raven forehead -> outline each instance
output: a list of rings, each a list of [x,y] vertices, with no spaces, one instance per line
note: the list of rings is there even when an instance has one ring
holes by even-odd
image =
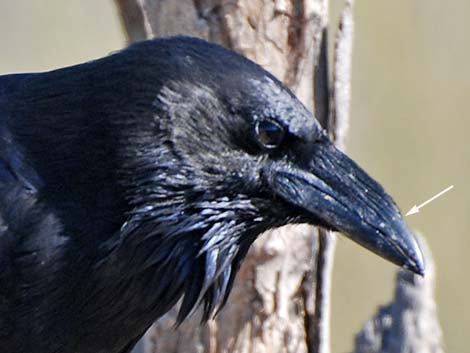
[[[254,118],[265,117],[274,119],[284,126],[291,134],[304,140],[308,140],[315,138],[323,133],[323,129],[319,123],[302,103],[286,88],[277,80],[266,75],[263,79],[246,79],[252,85],[255,102],[251,102],[253,109],[253,114]]]
[[[209,97],[220,101],[219,107],[228,102],[227,108],[234,113],[240,113],[250,123],[259,118],[268,118],[276,120],[282,125],[293,135],[303,140],[310,140],[315,139],[323,132],[320,125],[302,103],[295,97],[293,93],[271,74],[252,61],[234,52],[215,44],[195,38],[184,37],[158,39],[135,44],[127,52],[135,52],[141,59],[150,60],[152,69],[147,75],[155,77],[154,64],[160,65],[157,81],[166,80],[164,85],[179,95],[183,94],[188,98],[195,98],[205,100]],[[143,70],[147,70],[143,64]]]
[[[193,81],[200,81],[213,86],[229,86],[231,89],[247,76],[256,77],[262,77],[268,73],[254,62],[235,52],[216,44],[205,41],[197,38],[180,36],[178,37],[160,38],[134,44],[123,51],[148,63],[152,66],[156,64],[162,66],[163,70],[159,73],[170,79],[172,78],[183,77]]]

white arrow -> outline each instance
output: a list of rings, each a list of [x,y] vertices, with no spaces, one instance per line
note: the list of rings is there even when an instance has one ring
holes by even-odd
[[[419,205],[420,206],[414,205],[406,215],[407,216],[419,213],[419,209],[421,208],[432,201],[441,196],[445,193],[451,190],[454,186],[452,185],[440,192],[425,202]]]

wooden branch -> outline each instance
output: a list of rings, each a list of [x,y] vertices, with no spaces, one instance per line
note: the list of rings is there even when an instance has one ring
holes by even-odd
[[[426,269],[426,276],[422,277],[405,270],[400,270],[397,275],[394,298],[389,305],[381,307],[376,315],[364,325],[363,330],[356,336],[354,353],[442,353],[442,333],[438,321],[436,304],[434,299],[435,267],[431,253],[423,237],[419,237],[420,244],[425,259]]]
[[[327,81],[319,79],[315,80],[315,93],[315,98],[321,100],[316,102],[317,106],[325,106],[321,109],[315,108],[331,137],[337,147],[344,149],[344,139],[346,134],[349,118],[349,110],[351,95],[350,84],[353,35],[353,5],[352,0],[347,0],[343,10],[335,43],[333,80],[331,95],[328,89]],[[317,259],[316,285],[314,325],[314,342],[315,352],[324,353],[330,353],[330,312],[331,286],[336,239],[336,235],[332,232],[320,229],[319,248]],[[325,29],[322,45],[320,67],[327,67],[327,49],[325,45],[327,33]],[[316,75],[325,75],[326,68],[316,71]]]
[[[349,124],[349,120],[351,93],[352,47],[353,49],[353,0],[346,0],[344,9],[343,9],[335,43],[333,81],[331,94],[330,113],[328,123],[328,131],[338,148],[344,149],[345,139]]]
[[[125,32],[127,38],[127,42],[130,43],[143,40],[148,38],[150,33],[148,28],[148,24],[144,16],[143,10],[140,5],[139,0],[115,0],[116,5],[118,9],[120,15],[120,19]]]

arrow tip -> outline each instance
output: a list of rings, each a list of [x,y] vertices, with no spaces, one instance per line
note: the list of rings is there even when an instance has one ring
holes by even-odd
[[[408,212],[405,216],[413,215],[414,214],[419,213],[419,209],[415,204]]]

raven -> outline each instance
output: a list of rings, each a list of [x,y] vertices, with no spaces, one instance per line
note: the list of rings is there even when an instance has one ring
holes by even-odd
[[[339,231],[387,260],[420,274],[424,273],[422,254],[413,235],[406,225],[397,207],[384,190],[349,158],[334,147],[325,132],[311,114],[281,82],[253,62],[231,51],[199,39],[184,37],[172,37],[141,42],[101,59],[49,72],[4,75],[0,77],[0,350],[11,353],[127,353],[152,323],[181,300],[178,322],[182,322],[197,306],[202,305],[204,320],[209,319],[226,302],[238,269],[250,246],[263,231],[290,223],[307,223]]]

